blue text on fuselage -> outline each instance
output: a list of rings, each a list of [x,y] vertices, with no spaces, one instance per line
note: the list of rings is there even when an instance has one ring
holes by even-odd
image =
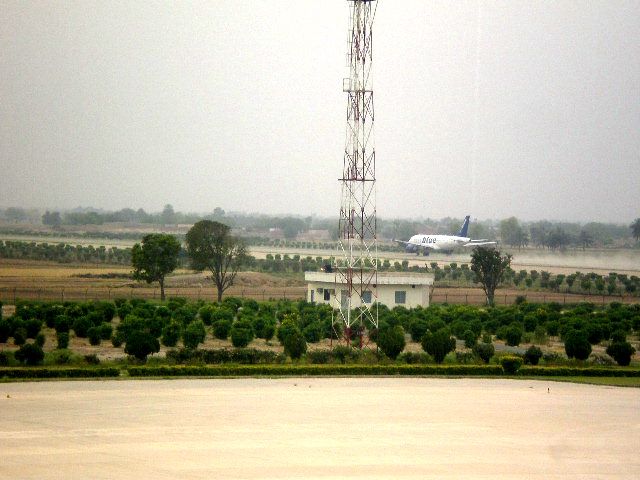
[[[428,237],[423,237],[422,239],[422,243],[431,244],[435,244],[436,242],[436,238]]]

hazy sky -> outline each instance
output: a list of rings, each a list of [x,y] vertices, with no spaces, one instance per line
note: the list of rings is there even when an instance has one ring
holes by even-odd
[[[235,211],[337,216],[346,122],[346,98],[342,90],[346,53],[348,2],[344,0],[225,0],[202,2],[0,1],[0,206],[136,208],[159,211],[166,202],[183,211],[211,211],[216,206]],[[435,217],[472,215],[478,218],[564,219],[627,222],[640,215],[640,1],[474,1],[380,0],[374,27],[374,86],[375,90],[378,214],[383,217]]]

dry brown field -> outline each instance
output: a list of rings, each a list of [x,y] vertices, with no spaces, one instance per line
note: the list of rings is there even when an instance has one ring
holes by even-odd
[[[14,304],[16,299],[33,300],[108,300],[118,298],[142,298],[159,300],[160,292],[157,284],[148,284],[124,278],[84,278],[77,275],[129,274],[131,268],[115,265],[61,264],[52,262],[0,259],[0,301]],[[303,280],[257,272],[240,272],[234,285],[224,295],[260,300],[279,299],[304,299],[306,294],[306,287]],[[615,300],[630,303],[640,302],[639,297],[619,296],[583,295],[513,289],[499,289],[496,293],[496,305],[512,305],[518,296],[525,295],[530,302],[547,302],[574,303],[582,301],[605,304]],[[167,277],[166,290],[167,297],[177,296],[195,300],[213,301],[217,297],[212,283],[205,273],[194,273],[188,270],[179,270]],[[439,303],[480,305],[485,303],[485,296],[480,288],[437,287],[432,292],[432,302]]]

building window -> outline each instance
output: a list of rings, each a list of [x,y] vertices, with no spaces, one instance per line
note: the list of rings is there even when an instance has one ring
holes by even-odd
[[[315,290],[311,290],[311,297],[310,299],[311,303],[314,303],[315,299]]]
[[[330,301],[330,295],[331,291],[328,289],[324,289],[323,295],[324,301]]]
[[[406,291],[395,291],[395,304],[405,304],[406,302]]]
[[[363,303],[368,304],[370,304],[372,300],[372,295],[371,291],[364,291],[362,295],[362,299]]]

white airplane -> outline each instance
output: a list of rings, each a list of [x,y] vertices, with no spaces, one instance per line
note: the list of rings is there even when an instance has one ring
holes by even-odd
[[[472,239],[467,236],[470,216],[466,216],[462,226],[457,235],[434,235],[420,234],[414,235],[407,241],[393,240],[405,246],[407,252],[419,254],[421,249],[424,251],[424,255],[427,256],[430,250],[451,253],[456,247],[470,247],[493,246],[498,243],[487,239]]]

